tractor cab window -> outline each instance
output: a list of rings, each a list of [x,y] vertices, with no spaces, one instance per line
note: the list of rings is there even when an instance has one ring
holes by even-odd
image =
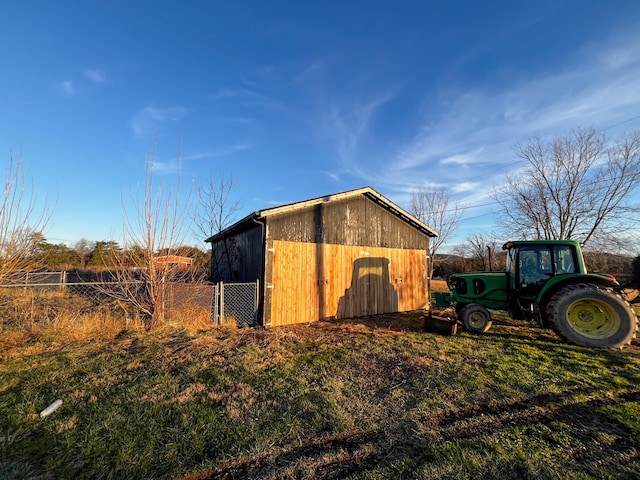
[[[519,282],[521,287],[527,289],[536,289],[546,282],[553,273],[552,250],[546,246],[537,246],[524,246],[520,247],[519,252],[518,264],[519,270]]]
[[[507,259],[507,270],[509,274],[511,288],[519,292],[520,298],[526,301],[535,299],[546,282],[553,276],[574,273],[579,273],[579,265],[575,249],[570,245],[537,245],[520,245],[516,248],[509,248]]]
[[[509,248],[507,257],[506,262],[506,271],[510,273],[511,278],[515,278],[516,270],[516,266],[518,265],[517,258],[517,249],[513,248]]]
[[[574,250],[569,246],[555,246],[554,248],[555,274],[578,273],[578,271],[576,268],[576,263],[574,257]]]

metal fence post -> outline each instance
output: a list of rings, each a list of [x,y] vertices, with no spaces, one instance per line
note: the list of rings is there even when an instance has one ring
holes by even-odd
[[[224,301],[225,297],[224,292],[224,284],[221,280],[219,283],[220,287],[220,308],[219,312],[220,318],[220,324],[223,324],[225,321]]]
[[[219,325],[220,325],[219,312],[219,298],[220,294],[219,289],[219,283],[215,283],[217,284],[214,284],[213,307],[213,318],[214,324]]]
[[[260,279],[256,279],[256,293],[254,302],[253,307],[253,323],[254,325],[258,325],[258,313],[260,310]]]

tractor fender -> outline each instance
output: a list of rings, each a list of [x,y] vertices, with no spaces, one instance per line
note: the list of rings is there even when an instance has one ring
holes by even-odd
[[[596,274],[569,274],[565,275],[558,275],[550,279],[541,290],[535,301],[538,311],[542,313],[544,318],[546,314],[546,304],[554,293],[568,285],[581,284],[592,284],[612,289],[616,291],[621,288],[619,283],[609,276]]]

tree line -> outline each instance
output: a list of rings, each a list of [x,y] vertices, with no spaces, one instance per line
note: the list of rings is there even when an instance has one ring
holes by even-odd
[[[31,270],[45,270],[52,271],[78,269],[103,270],[113,269],[123,263],[136,268],[140,252],[138,244],[128,248],[123,248],[118,242],[111,240],[92,241],[82,238],[71,246],[61,243],[50,243],[43,234],[37,233],[37,239],[28,243],[34,245],[31,254],[28,258]],[[170,251],[158,251],[156,256],[173,255],[188,257],[192,259],[192,269],[200,271],[207,271],[210,260],[210,254],[196,247],[184,245],[176,247]]]

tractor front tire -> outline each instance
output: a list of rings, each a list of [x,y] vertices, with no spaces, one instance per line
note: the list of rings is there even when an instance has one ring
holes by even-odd
[[[478,334],[487,332],[490,328],[492,324],[490,313],[484,306],[473,303],[462,308],[460,312],[460,317],[465,328],[470,332]]]
[[[549,324],[561,338],[570,343],[580,346],[602,348],[621,348],[629,344],[635,336],[638,326],[636,316],[630,306],[620,295],[609,289],[594,284],[577,284],[564,287],[553,295],[547,305],[547,319]]]

